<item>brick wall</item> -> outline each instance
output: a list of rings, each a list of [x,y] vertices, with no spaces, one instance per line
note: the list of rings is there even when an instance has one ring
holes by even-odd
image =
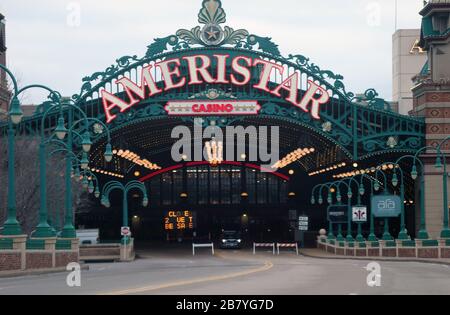
[[[80,246],[80,256],[81,258],[86,257],[91,257],[100,256],[104,257],[109,256],[119,256],[120,258],[120,246],[115,246],[113,245],[109,247],[105,246]]]
[[[0,273],[1,271],[20,270],[21,268],[21,253],[19,252],[0,252]]]
[[[69,264],[74,262],[78,262],[79,260],[78,252],[56,252],[55,260],[56,262],[56,268],[65,267]]]
[[[49,269],[53,267],[53,258],[52,253],[40,252],[27,252],[26,255],[26,269]]]

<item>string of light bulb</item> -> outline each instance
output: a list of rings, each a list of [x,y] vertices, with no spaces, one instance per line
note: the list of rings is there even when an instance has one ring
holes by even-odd
[[[306,156],[311,154],[315,152],[315,148],[306,148],[302,149],[300,148],[292,152],[287,155],[282,159],[278,161],[273,165],[272,164],[272,169],[281,169],[301,159]]]
[[[374,173],[378,170],[384,170],[382,171],[392,170],[399,167],[397,166],[399,165],[389,164],[388,165],[384,164],[386,165],[376,167],[372,167],[348,172],[339,174],[338,175],[334,175],[333,178],[338,179],[343,179],[351,177],[362,174],[369,174]]]
[[[103,175],[114,177],[122,179],[124,178],[124,176],[120,174],[108,171],[93,168],[88,170],[92,171],[90,172],[97,173]]]
[[[113,150],[113,154],[119,157],[127,160],[135,164],[148,169],[151,170],[159,170],[162,168],[156,164],[152,163],[146,159],[142,159],[140,156],[135,153],[130,151],[131,150]]]
[[[328,167],[311,173],[309,173],[309,177],[319,175],[327,172],[336,170],[347,166],[348,165],[344,162],[345,163],[340,163],[333,166]]]

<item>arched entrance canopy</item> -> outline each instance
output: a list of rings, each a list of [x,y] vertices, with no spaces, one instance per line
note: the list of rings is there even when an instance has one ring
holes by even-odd
[[[204,0],[197,20],[202,25],[189,29],[180,29],[175,34],[153,40],[143,57],[131,56],[122,57],[109,67],[84,78],[81,90],[71,99],[91,117],[95,117],[107,122],[112,135],[133,129],[138,132],[151,128],[156,121],[163,125],[169,122],[190,123],[196,116],[202,116],[204,125],[215,124],[221,126],[252,123],[260,125],[264,123],[297,125],[306,134],[314,134],[327,148],[336,147],[339,155],[351,161],[370,159],[378,155],[401,154],[413,152],[423,144],[425,123],[422,119],[403,116],[392,112],[389,103],[382,99],[374,89],[369,89],[361,96],[347,90],[343,82],[343,76],[321,68],[302,55],[283,56],[271,38],[252,34],[242,28],[237,30],[223,25],[226,21],[226,15],[220,0]],[[21,133],[32,134],[39,129],[40,114],[48,104],[43,104],[34,116],[24,121],[20,128]],[[104,144],[104,133],[100,125],[92,124],[98,135],[97,142],[99,155]],[[48,123],[49,128],[56,123],[58,113]],[[157,151],[156,147],[152,147],[150,153]],[[160,150],[167,150],[168,145]]]

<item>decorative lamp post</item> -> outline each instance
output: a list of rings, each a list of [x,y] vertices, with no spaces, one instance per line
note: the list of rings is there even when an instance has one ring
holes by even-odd
[[[425,240],[429,239],[429,235],[427,231],[426,225],[425,192],[425,179],[424,174],[425,170],[423,162],[417,157],[425,150],[428,149],[435,149],[431,147],[426,147],[417,151],[416,155],[408,155],[404,156],[397,160],[396,164],[399,164],[401,160],[408,159],[412,159],[414,163],[410,175],[413,180],[417,180],[419,175],[416,164],[419,163],[421,172],[420,175],[420,225],[419,232],[416,239]]]
[[[443,163],[443,226],[440,237],[443,239],[450,239],[449,215],[448,194],[448,180],[449,175],[447,169],[446,157],[442,151],[442,147],[450,140],[450,136],[441,142],[437,149],[439,155],[441,155]],[[442,169],[442,161],[441,163],[438,156],[436,163],[437,169],[440,163]]]
[[[78,107],[63,99],[63,106],[69,107],[69,123],[71,127],[69,128],[68,133],[67,146],[72,149],[74,137],[82,138],[82,156],[81,160],[75,160],[86,175],[89,167],[89,162],[86,150],[90,151],[92,144],[88,131],[89,127],[89,122],[94,122],[100,124],[106,131],[107,139],[107,143],[104,155],[104,158],[107,163],[111,162],[113,157],[111,141],[111,135],[109,130],[105,124],[99,120],[95,118],[84,117],[83,119],[73,122],[73,114],[70,108],[78,108]],[[61,237],[67,239],[72,239],[76,237],[76,232],[74,224],[72,193],[71,171],[73,167],[73,155],[67,152],[66,159],[66,205],[65,222]],[[85,129],[86,129],[83,136],[74,129],[81,123],[83,123]],[[93,192],[98,199],[100,195],[98,179],[96,179],[97,183],[96,188]],[[78,165],[75,170],[80,176]]]
[[[2,65],[0,65],[0,69],[6,73],[11,80],[12,84],[13,94],[9,108],[8,117],[9,115],[7,137],[8,141],[8,185],[7,216],[2,233],[5,236],[17,236],[22,234],[22,230],[17,219],[15,171],[15,128],[14,126],[20,123],[23,117],[23,113],[19,99],[20,95],[27,90],[34,88],[42,89],[48,91],[50,94],[48,98],[54,101],[58,101],[60,97],[59,93],[43,85],[30,85],[23,88],[19,89],[17,81],[15,77],[9,69]]]
[[[380,169],[382,168],[378,168],[375,173],[375,180],[374,189],[377,191],[381,190],[380,189],[380,185],[378,181],[378,175],[382,173],[383,179],[384,194],[388,194],[387,176],[385,172]],[[384,231],[382,239],[385,241],[389,241],[393,240],[393,238],[389,230],[389,219],[385,217],[384,222]]]
[[[117,181],[111,181],[106,184],[103,188],[102,198],[101,201],[102,205],[108,208],[111,206],[110,197],[111,192],[115,190],[119,190],[122,192],[123,204],[122,203],[123,211],[123,227],[128,227],[129,223],[128,202],[128,195],[131,190],[140,190],[143,194],[143,199],[142,203],[143,207],[147,207],[149,201],[146,188],[144,184],[140,182],[136,181],[131,181],[125,185]],[[128,244],[129,238],[125,236],[122,240],[123,244]]]

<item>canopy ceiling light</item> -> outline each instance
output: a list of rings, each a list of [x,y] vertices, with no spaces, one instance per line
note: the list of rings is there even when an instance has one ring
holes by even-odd
[[[113,154],[118,156],[129,161],[147,169],[152,170],[159,170],[162,168],[156,164],[152,163],[146,159],[142,159],[140,156],[135,153],[128,150],[115,150],[114,149]]]
[[[223,143],[219,141],[218,143],[215,139],[212,139],[212,140],[205,143],[205,146],[208,157],[208,160],[211,165],[216,166],[222,163],[223,161]]]
[[[276,162],[272,167],[274,169],[281,169],[301,159],[306,156],[311,154],[315,152],[315,148],[306,148],[302,149],[300,148],[290,153],[282,159]]]
[[[102,170],[93,168],[89,170],[92,172],[97,173],[102,175],[114,177],[122,179],[124,178],[124,176],[120,174],[104,170]]]

